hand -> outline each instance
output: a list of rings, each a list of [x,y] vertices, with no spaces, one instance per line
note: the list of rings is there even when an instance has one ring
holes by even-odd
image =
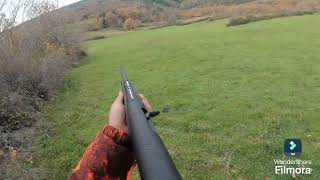
[[[109,116],[109,125],[113,126],[115,128],[128,132],[128,128],[126,122],[125,114],[125,110],[123,102],[124,97],[122,92],[119,92],[118,96],[115,100],[110,109]],[[148,112],[152,112],[152,108],[148,101],[144,96],[140,94],[140,96],[141,100],[145,107]]]

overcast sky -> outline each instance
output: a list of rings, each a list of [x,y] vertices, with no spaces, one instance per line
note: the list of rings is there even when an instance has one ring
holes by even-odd
[[[77,2],[81,0],[60,0],[59,4],[60,2],[60,6],[64,6]]]
[[[12,5],[18,4],[19,0],[7,0],[7,4],[3,10],[2,8],[2,12],[0,12],[1,13],[5,13],[10,12],[9,9],[11,9]],[[61,7],[77,2],[82,0],[59,0],[59,6]],[[18,15],[17,22],[18,24],[24,21],[24,16],[23,18],[21,14],[20,16],[20,12]],[[2,1],[3,0],[0,0],[0,4]],[[40,1],[42,0],[37,0]]]
[[[64,6],[74,3],[79,1],[81,0],[59,0],[59,4],[61,7]],[[8,0],[9,4],[8,2],[9,5],[12,1],[14,4],[18,2],[20,0]],[[0,1],[1,3],[1,0]]]

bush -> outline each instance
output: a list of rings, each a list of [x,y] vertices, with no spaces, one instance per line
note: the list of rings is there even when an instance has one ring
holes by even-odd
[[[103,15],[103,17],[97,16],[96,19],[96,29],[99,30],[103,29],[107,27],[106,21],[104,17]]]
[[[270,14],[250,15],[234,17],[230,18],[229,23],[228,22],[227,26],[233,26],[246,24],[258,21],[271,19],[280,17],[293,16],[297,16],[311,14],[316,13],[312,11],[295,11],[293,12],[283,12],[275,14]]]
[[[98,35],[96,36],[91,37],[89,38],[83,40],[86,41],[98,40],[106,38],[105,36],[101,35]]]
[[[168,19],[168,23],[169,25],[173,25],[177,23],[177,18],[175,14],[171,14]]]
[[[233,17],[230,19],[228,24],[226,25],[229,26],[233,26],[247,24],[251,22],[257,21],[255,20],[257,19],[252,16],[240,16],[238,17]]]
[[[95,23],[88,23],[87,30],[90,31],[98,31],[99,30],[96,25]]]
[[[106,14],[105,19],[106,27],[110,27],[117,28],[122,27],[122,23],[120,18],[115,14],[112,12],[110,12]]]
[[[123,25],[123,27],[124,29],[129,31],[134,30],[136,26],[135,21],[135,20],[131,18],[127,18],[129,19],[126,19]]]
[[[2,132],[6,132],[19,129],[22,127],[31,125],[33,121],[33,116],[34,112],[25,107],[25,104],[33,103],[28,98],[15,92],[11,93],[7,92],[3,92],[7,90],[2,87],[1,86],[0,95],[1,93],[0,102],[0,127],[3,127]]]
[[[0,34],[0,125],[3,132],[15,130],[25,126],[30,126],[36,118],[36,114],[40,111],[44,103],[53,99],[56,91],[62,84],[64,77],[68,70],[79,62],[79,59],[86,54],[78,48],[79,38],[76,33],[64,31],[64,22],[58,17],[52,15],[48,16],[44,15],[26,26],[22,25],[18,27],[10,29]]]

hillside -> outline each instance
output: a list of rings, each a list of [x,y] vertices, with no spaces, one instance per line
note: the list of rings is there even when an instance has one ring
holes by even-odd
[[[75,11],[85,9],[92,7],[103,7],[109,4],[109,6],[110,6],[115,3],[119,3],[119,1],[113,0],[81,0],[81,1],[70,5],[65,7],[64,8],[68,10]],[[126,1],[121,1],[127,3],[133,2],[144,3],[152,5],[153,4],[157,4],[167,6],[174,6],[178,7],[180,5],[184,3],[191,2],[193,2],[189,0],[124,0]],[[198,1],[193,1],[195,6],[202,4],[238,4],[246,2],[255,1],[257,0],[196,0]]]
[[[280,177],[274,175],[273,158],[283,158],[283,140],[292,137],[302,138],[304,147],[301,159],[312,159],[314,171],[310,179],[315,179],[320,176],[320,133],[319,129],[320,105],[320,78],[320,52],[318,48],[320,44],[319,16],[307,16],[275,19],[234,27],[226,27],[227,20],[192,24],[187,26],[173,26],[159,29],[117,34],[106,39],[86,42],[84,46],[87,50],[88,56],[82,65],[74,70],[67,76],[64,86],[55,102],[46,109],[44,125],[47,129],[39,139],[36,147],[35,166],[47,168],[51,179],[66,179],[98,131],[104,126],[109,107],[120,88],[120,65],[125,65],[129,76],[139,91],[147,97],[155,109],[162,112],[154,121],[157,128],[184,179],[221,179],[225,178],[240,179],[275,179]],[[280,179],[291,179],[288,175]]]
[[[206,20],[210,21],[228,18],[231,18],[231,24],[234,25],[244,24],[261,20],[290,16],[312,14],[317,14],[320,10],[320,2],[316,0],[297,1],[293,0],[272,0],[268,1],[258,0],[186,0],[179,1],[171,0],[124,0],[120,1],[112,0],[84,0],[77,3],[67,6],[56,11],[58,15],[68,17],[69,23],[76,26],[70,29],[80,29],[90,31],[96,31],[107,28],[129,30],[138,29],[142,27],[160,27],[174,25],[183,25]]]
[[[120,0],[122,1],[114,0],[83,0],[78,2],[64,7],[58,10],[57,9],[58,13],[66,13],[71,14],[75,17],[75,21],[82,21],[84,16],[89,17],[93,17],[98,15],[102,13],[107,13],[116,9],[121,8],[131,8],[139,6],[146,6],[149,8],[157,8],[156,12],[157,11],[162,10],[166,11],[166,9],[173,9],[177,11],[183,10],[182,11],[198,7],[208,6],[223,5],[235,5],[248,2],[255,1],[257,0],[197,0],[193,1],[189,0]]]

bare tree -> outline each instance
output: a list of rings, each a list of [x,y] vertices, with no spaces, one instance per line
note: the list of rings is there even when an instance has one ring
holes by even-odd
[[[34,18],[50,12],[57,9],[59,5],[59,0],[30,0],[29,10],[28,10],[27,14],[28,18]]]
[[[13,1],[12,0],[9,4],[7,0],[1,0],[0,3],[0,32],[7,30],[15,26],[18,15],[23,4],[23,0]]]
[[[0,0],[0,12],[2,12],[2,10],[6,4],[7,2],[7,0]]]
[[[22,0],[18,0],[18,1],[15,2],[17,3],[12,2],[11,5],[11,11],[9,13],[9,19],[10,21],[9,24],[10,22],[9,26],[10,26],[9,28],[13,27],[15,25],[18,15],[19,12],[22,6],[23,5]]]
[[[30,8],[30,4],[31,5],[33,0],[24,0],[22,7],[21,14],[21,22],[25,22],[26,20],[26,14],[29,8]]]

